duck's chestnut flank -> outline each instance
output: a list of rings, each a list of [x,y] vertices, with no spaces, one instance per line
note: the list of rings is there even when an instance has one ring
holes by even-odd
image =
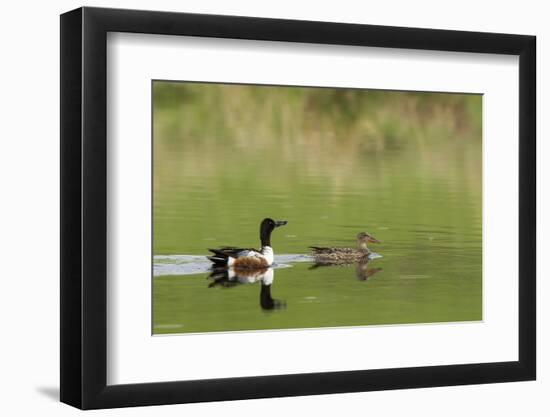
[[[235,259],[231,265],[235,268],[253,269],[264,268],[268,267],[268,261],[264,257],[250,256],[242,256]]]

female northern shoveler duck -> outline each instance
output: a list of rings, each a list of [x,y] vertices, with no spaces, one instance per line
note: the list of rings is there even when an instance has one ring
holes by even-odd
[[[273,264],[274,255],[270,240],[272,231],[276,228],[287,224],[287,221],[275,221],[269,218],[265,218],[260,225],[261,250],[232,247],[225,247],[217,249],[207,249],[215,255],[207,256],[213,263],[215,268],[226,267],[240,268],[248,269],[265,268]]]
[[[337,247],[320,247],[312,246],[311,248],[316,262],[322,264],[338,264],[359,262],[368,258],[369,254],[371,253],[367,246],[367,243],[379,243],[381,242],[365,232],[360,232],[357,236],[357,248]]]

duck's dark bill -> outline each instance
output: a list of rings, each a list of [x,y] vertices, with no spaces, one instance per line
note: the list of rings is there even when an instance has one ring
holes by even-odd
[[[287,221],[275,221],[275,227],[278,227],[283,226],[287,224]]]

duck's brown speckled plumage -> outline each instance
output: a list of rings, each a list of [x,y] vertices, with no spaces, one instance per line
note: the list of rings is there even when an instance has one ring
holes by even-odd
[[[316,261],[324,261],[335,264],[342,263],[350,263],[359,262],[364,259],[368,259],[370,252],[365,250],[349,248],[322,247],[311,247],[314,257]]]
[[[353,263],[368,260],[369,254],[371,253],[367,246],[367,242],[377,243],[381,243],[366,232],[362,232],[357,235],[357,248],[341,247],[323,247],[311,246],[313,256],[317,263],[338,264]]]

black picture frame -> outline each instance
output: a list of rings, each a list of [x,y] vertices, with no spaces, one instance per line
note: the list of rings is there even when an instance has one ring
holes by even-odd
[[[536,147],[535,139],[536,75],[536,38],[532,36],[273,19],[84,7],[61,15],[61,309],[61,401],[82,409],[89,409],[335,393],[533,380],[536,376]],[[519,56],[519,290],[519,361],[300,374],[119,385],[106,385],[107,351],[107,180],[106,41],[108,32],[121,32],[346,45],[515,55]]]

